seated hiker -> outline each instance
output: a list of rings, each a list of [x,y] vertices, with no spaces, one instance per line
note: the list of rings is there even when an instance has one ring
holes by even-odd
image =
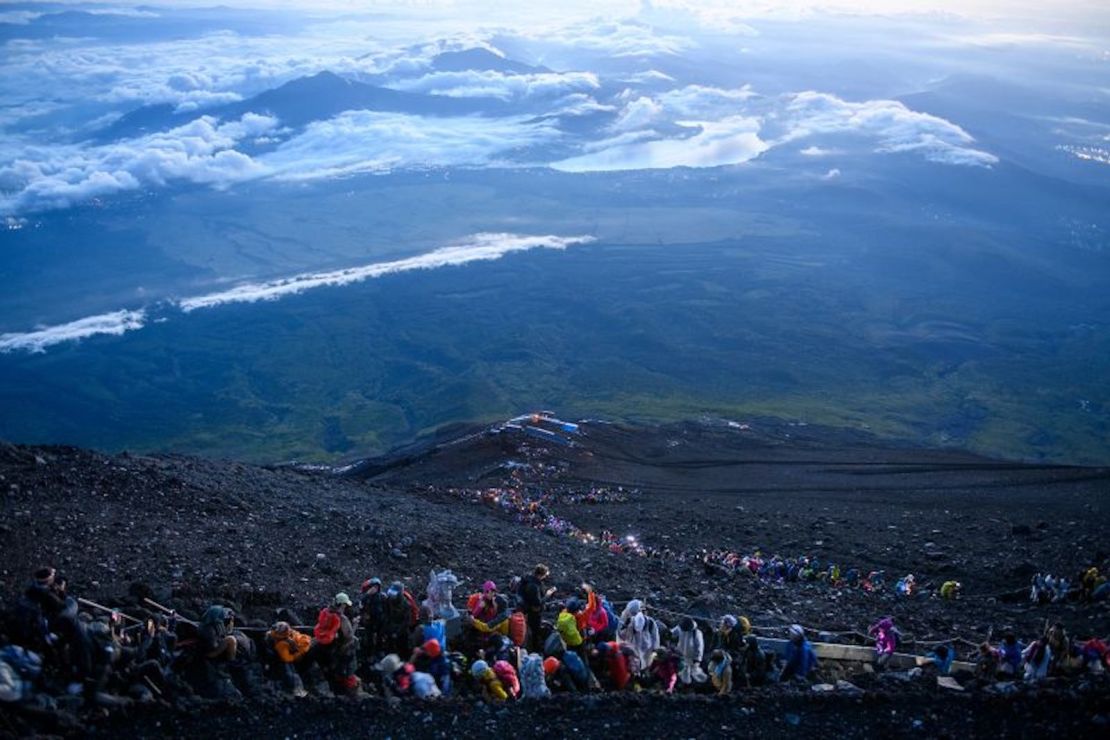
[[[1052,660],[1052,651],[1049,645],[1047,636],[1041,636],[1022,651],[1022,659],[1024,667],[1023,679],[1027,682],[1035,682],[1047,678],[1048,670]]]
[[[481,652],[481,657],[491,665],[502,660],[518,669],[522,662],[523,649],[519,648],[506,636],[494,634],[490,636],[485,647]]]
[[[736,661],[742,652],[744,647],[743,641],[744,635],[736,617],[732,615],[725,615],[721,619],[717,628],[714,632],[712,650],[722,650],[728,653],[731,661]]]
[[[993,680],[999,672],[1001,661],[1001,652],[985,641],[979,645],[976,663],[976,675],[985,680]]]
[[[87,679],[92,669],[92,645],[84,624],[78,617],[78,605],[76,599],[67,594],[67,580],[48,565],[33,572],[33,578],[16,605],[11,634],[13,641],[44,656],[48,660],[57,660],[67,670],[76,690],[80,687],[79,681]]]
[[[622,645],[626,645],[636,653],[637,661],[641,671],[646,669],[650,662],[652,654],[660,645],[660,633],[657,621],[647,615],[645,608],[640,600],[631,600],[622,612],[618,620],[617,639]]]
[[[383,694],[387,697],[405,697],[413,694],[412,677],[415,668],[410,664],[405,662],[395,654],[388,654],[372,667],[380,676],[380,684]]]
[[[805,680],[817,665],[817,658],[812,646],[805,637],[804,629],[799,625],[795,624],[789,628],[788,633],[789,641],[787,645],[783,668],[779,676],[779,681],[784,682],[794,679]]]
[[[1024,647],[1011,630],[1004,635],[1000,648],[1000,657],[999,672],[1007,676],[1016,678],[1019,674],[1023,660]]]
[[[707,667],[707,671],[712,684],[718,695],[729,695],[732,690],[732,659],[727,650],[717,649],[711,653]]]
[[[347,611],[352,605],[351,597],[342,592],[336,595],[331,604],[320,611],[314,630],[314,639],[310,659],[321,668],[335,694],[352,695],[358,692],[359,682],[355,674],[356,640],[351,622],[347,615]]]
[[[425,605],[421,605],[419,609],[419,618],[409,637],[409,643],[418,647],[422,646],[427,640],[436,640],[443,651],[447,652],[446,620],[434,618],[429,608]]]
[[[535,653],[530,653],[523,658],[523,663],[519,673],[522,699],[536,699],[545,698],[551,696],[551,691],[547,684],[543,657]]]
[[[479,660],[471,665],[471,674],[479,688],[484,700],[499,703],[508,701],[509,695],[495,671],[483,660]]]
[[[1096,671],[1101,670],[1110,671],[1110,647],[1102,639],[1096,638],[1091,638],[1081,645],[1080,653],[1083,669]]]
[[[885,667],[895,652],[899,637],[899,633],[890,617],[886,617],[873,624],[868,630],[868,635],[874,637],[875,641],[876,664],[880,667]]]
[[[652,655],[648,668],[648,673],[651,685],[661,689],[669,695],[674,692],[682,666],[682,661],[678,654],[666,648],[659,648]]]
[[[943,583],[938,592],[942,599],[949,600],[954,600],[958,598],[962,589],[962,584],[959,582],[954,580],[950,580]]]
[[[1052,654],[1052,662],[1050,668],[1056,672],[1061,672],[1072,667],[1070,663],[1074,653],[1072,643],[1062,623],[1056,621],[1047,632],[1048,645]]]
[[[704,638],[694,619],[688,616],[682,618],[678,626],[672,629],[672,634],[676,641],[676,649],[682,660],[682,667],[679,674],[679,679],[683,685],[687,686],[706,682],[708,678],[700,666],[704,655]]]
[[[952,665],[955,659],[955,650],[949,645],[945,644],[941,644],[936,646],[933,650],[926,654],[925,658],[929,659],[936,668],[938,675],[943,676],[950,675]]]
[[[287,690],[297,697],[302,697],[306,694],[300,670],[308,665],[306,659],[312,643],[312,638],[292,628],[288,622],[280,621],[273,625],[266,638],[277,658],[280,679]]]
[[[734,679],[746,687],[756,687],[765,685],[774,657],[766,652],[761,648],[757,637],[749,634],[745,639],[742,659],[733,663],[733,669]]]
[[[487,580],[482,586],[481,590],[469,596],[467,602],[467,612],[474,619],[488,624],[508,609],[508,601],[498,593],[496,585],[493,581]]]
[[[409,662],[413,665],[416,671],[430,675],[434,680],[440,692],[444,695],[450,694],[452,683],[452,668],[439,642],[435,639],[428,639],[423,645],[415,649]]]
[[[916,591],[916,580],[914,574],[908,574],[896,582],[895,590],[899,595],[908,597],[914,595]]]
[[[1082,573],[1079,580],[1080,589],[1080,593],[1082,600],[1089,602],[1094,600],[1094,595],[1099,588],[1108,581],[1106,577],[1101,575],[1097,566],[1091,566]]]
[[[359,658],[363,665],[367,665],[378,657],[385,649],[384,626],[385,596],[382,592],[382,582],[380,578],[373,577],[368,579],[362,584],[359,602]]]
[[[603,688],[610,691],[622,691],[628,686],[632,674],[630,669],[628,656],[617,642],[601,642],[591,652],[591,663],[595,668],[594,672]]]

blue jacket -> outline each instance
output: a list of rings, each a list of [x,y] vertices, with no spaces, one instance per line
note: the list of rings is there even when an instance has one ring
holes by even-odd
[[[814,650],[808,640],[803,639],[800,644],[790,641],[787,646],[785,657],[785,665],[781,677],[784,680],[796,677],[806,677],[817,666],[817,660]]]

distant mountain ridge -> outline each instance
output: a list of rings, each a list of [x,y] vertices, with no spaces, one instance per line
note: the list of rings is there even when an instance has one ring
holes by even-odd
[[[312,76],[295,79],[245,100],[197,111],[177,111],[169,103],[144,106],[128,113],[98,133],[95,138],[104,141],[135,137],[180,126],[202,115],[214,116],[222,120],[234,120],[249,112],[276,116],[284,126],[301,127],[315,121],[329,119],[347,110],[368,110],[428,116],[451,116],[504,113],[506,105],[503,101],[487,98],[462,98],[403,91],[348,79],[329,71],[323,71]]]

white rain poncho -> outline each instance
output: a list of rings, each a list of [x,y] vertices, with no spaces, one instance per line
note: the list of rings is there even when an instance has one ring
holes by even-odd
[[[679,679],[683,684],[700,683],[705,682],[708,678],[701,667],[704,651],[704,639],[701,631],[694,626],[690,629],[684,631],[680,626],[672,629],[672,633],[677,640],[677,650],[683,661],[683,667],[679,674]]]
[[[655,621],[644,613],[642,602],[638,600],[631,600],[620,615],[617,633],[617,638],[619,642],[630,647],[636,655],[638,662],[638,670],[644,670],[650,663],[651,655],[660,645],[659,627]]]

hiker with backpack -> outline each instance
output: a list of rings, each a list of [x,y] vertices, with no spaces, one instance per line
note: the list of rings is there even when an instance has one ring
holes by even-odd
[[[380,657],[385,648],[384,626],[385,596],[382,590],[382,580],[377,577],[372,577],[363,582],[359,602],[358,627],[360,664],[365,668]]]
[[[679,675],[679,679],[683,685],[688,686],[705,683],[708,677],[702,669],[701,665],[704,655],[704,638],[701,631],[697,626],[693,618],[687,616],[682,618],[678,626],[672,628],[672,635],[676,641],[676,649],[683,662]]]
[[[895,652],[900,635],[899,631],[895,628],[892,617],[884,617],[869,628],[867,634],[875,639],[876,665],[881,668],[885,667]]]
[[[632,649],[637,654],[637,662],[641,669],[645,669],[650,665],[652,653],[660,647],[660,633],[658,624],[656,620],[648,616],[642,601],[635,599],[629,601],[618,620],[617,637],[618,641]]]
[[[545,582],[549,576],[550,571],[546,565],[541,563],[536,566],[531,573],[522,578],[519,587],[519,594],[522,610],[525,615],[529,642],[528,646],[529,650],[540,650],[542,619],[546,601],[556,592],[557,588],[546,586]]]
[[[792,680],[806,680],[817,665],[817,658],[812,646],[805,637],[804,628],[794,623],[788,630],[788,641],[783,667],[778,678],[779,682],[786,682]]]
[[[313,641],[310,636],[293,629],[288,622],[277,621],[266,635],[267,642],[277,659],[276,665],[279,677],[284,687],[296,697],[304,697],[306,693],[301,673],[308,667],[310,662],[306,660]]]
[[[419,619],[419,609],[413,595],[399,582],[393,582],[387,591],[384,602],[383,623],[384,652],[407,656],[411,651],[410,638],[412,631]]]
[[[334,598],[331,604],[320,611],[314,630],[313,641],[310,653],[310,659],[321,668],[333,692],[339,695],[352,695],[358,692],[359,682],[355,674],[355,666],[357,642],[352,624],[346,612],[352,605],[352,601],[346,593],[340,592]]]

